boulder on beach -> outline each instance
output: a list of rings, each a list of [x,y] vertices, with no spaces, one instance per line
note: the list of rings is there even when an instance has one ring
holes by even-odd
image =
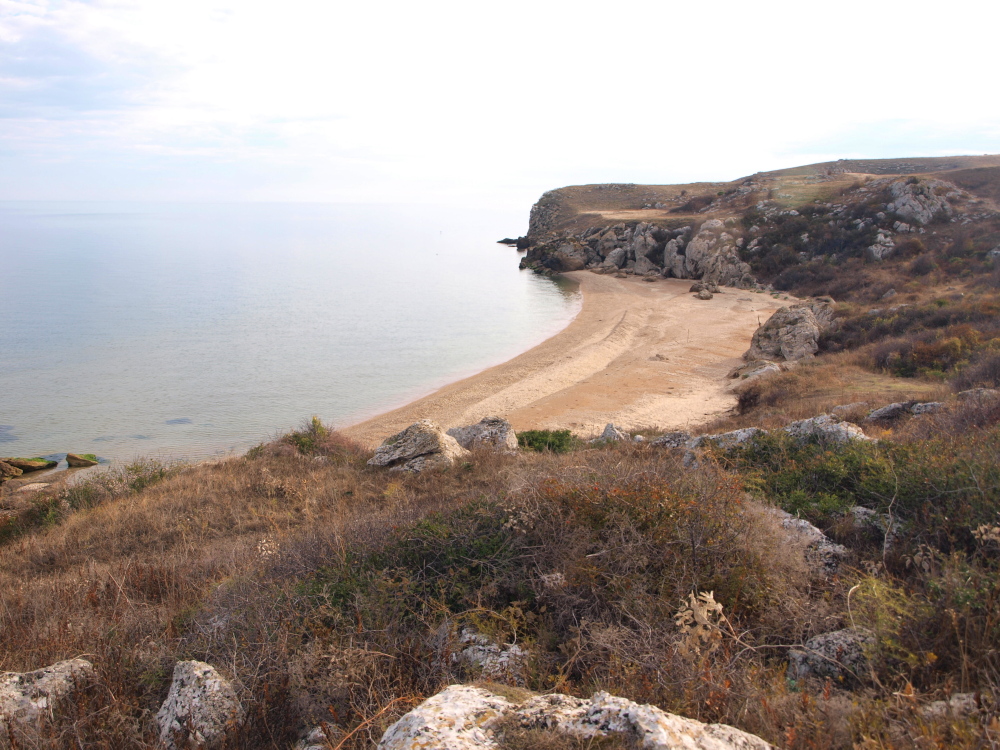
[[[448,468],[454,465],[456,460],[468,456],[469,452],[460,445],[455,438],[449,435],[439,426],[430,420],[424,419],[411,425],[401,432],[386,439],[376,452],[373,458],[368,461],[368,465],[403,471],[416,472],[439,468]]]
[[[67,453],[66,458],[68,465],[75,468],[94,466],[98,464],[97,456],[93,454],[81,454]]]
[[[39,457],[29,458],[7,457],[9,458],[0,458],[1,461],[11,466],[19,469],[25,473],[47,469],[57,466],[57,462]]]

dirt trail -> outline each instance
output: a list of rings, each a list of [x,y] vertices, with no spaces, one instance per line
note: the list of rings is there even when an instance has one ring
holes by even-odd
[[[566,274],[580,282],[584,302],[580,313],[563,331],[512,360],[455,383],[407,405],[344,429],[345,434],[373,446],[419,419],[429,417],[446,428],[474,423],[491,414],[507,418],[517,430],[567,428],[584,437],[599,433],[608,421],[630,430],[646,427],[681,428],[701,423],[735,404],[726,375],[749,345],[753,332],[781,303],[768,295],[727,288],[708,301],[697,300],[688,290],[692,282],[672,279],[647,282],[633,276],[623,279],[584,272]]]

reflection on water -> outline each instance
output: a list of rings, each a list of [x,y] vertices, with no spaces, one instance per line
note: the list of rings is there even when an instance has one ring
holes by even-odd
[[[36,455],[67,451],[127,460],[137,455],[196,458],[246,448],[317,415],[334,424],[346,424],[515,355],[563,327],[579,308],[575,284],[517,271],[518,253],[494,242],[524,224],[522,212],[456,212],[441,208],[280,204],[188,205],[166,204],[57,204],[1,203],[0,214],[0,416],[0,454]]]

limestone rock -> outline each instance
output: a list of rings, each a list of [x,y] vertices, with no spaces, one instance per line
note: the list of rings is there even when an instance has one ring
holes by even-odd
[[[15,467],[6,462],[7,461],[0,460],[0,485],[7,480],[23,475],[22,469]]]
[[[651,441],[649,445],[666,448],[677,448],[684,447],[691,438],[689,433],[681,431],[673,431],[665,434]]]
[[[554,256],[559,261],[559,270],[566,271],[575,271],[585,268],[587,261],[586,253],[581,249],[573,245],[567,243],[562,245],[555,251]]]
[[[875,643],[874,635],[869,631],[861,629],[844,629],[816,636],[807,641],[803,650],[789,650],[788,678],[796,680],[811,677],[823,679],[828,677],[840,681],[859,681],[865,678],[869,662],[864,651]]]
[[[687,442],[686,447],[691,450],[703,447],[708,444],[713,444],[725,450],[731,448],[741,445],[749,441],[759,434],[766,434],[765,431],[755,427],[750,427],[719,434],[705,435],[693,438]]]
[[[812,441],[822,444],[845,443],[854,440],[871,441],[858,426],[848,422],[841,421],[838,417],[828,414],[824,414],[813,418],[792,422],[784,428],[785,432],[792,436],[795,440],[802,443]]]
[[[684,279],[689,277],[685,263],[685,256],[682,241],[676,238],[667,242],[664,249],[663,266],[665,273],[676,278]]]
[[[812,568],[825,575],[831,575],[837,572],[841,563],[848,555],[847,549],[843,546],[835,543],[831,540],[818,528],[804,519],[798,518],[778,508],[774,508],[770,511],[778,518],[782,527],[793,537],[805,545],[805,558]]]
[[[710,300],[714,297],[713,293],[706,289],[702,289],[702,290],[696,293],[695,297],[700,300]]]
[[[749,350],[743,355],[745,360],[773,360],[782,359],[790,361],[812,356],[818,349],[818,342],[821,330],[820,325],[813,310],[808,305],[800,304],[778,310],[754,333]]]
[[[610,737],[616,735],[637,740],[637,745],[646,750],[765,750],[771,747],[760,738],[726,725],[708,724],[667,713],[653,706],[639,704],[601,692],[586,700],[555,694],[532,697],[520,706],[480,688],[460,685],[453,685],[429,699],[404,716],[387,730],[378,746],[379,750],[485,750],[499,747],[492,731],[501,718],[512,715],[524,728],[539,728],[581,739]]]
[[[505,452],[514,452],[518,450],[518,443],[516,433],[508,421],[499,417],[485,417],[478,424],[448,429],[447,434],[455,438],[462,448],[469,449],[480,447],[491,448]]]
[[[755,284],[749,265],[740,260],[735,238],[725,231],[725,223],[717,219],[712,219],[705,222],[685,248],[684,263],[686,273],[688,277],[710,280],[720,285],[729,286],[749,287]]]
[[[962,403],[980,407],[992,406],[1000,401],[1000,390],[988,388],[975,388],[964,391],[958,393],[956,397]]]
[[[923,719],[931,721],[948,719],[963,718],[977,714],[981,711],[980,701],[986,696],[980,695],[978,701],[976,693],[954,693],[946,700],[933,701],[919,708],[918,712]]]
[[[32,739],[44,732],[46,728],[58,723],[60,706],[72,700],[92,683],[95,677],[93,665],[82,658],[59,662],[36,671],[25,673],[0,673],[0,747],[23,746],[35,746]]]
[[[182,661],[175,665],[172,682],[167,697],[156,716],[162,744],[169,750],[208,750],[222,746],[228,737],[244,720],[244,712],[231,685],[209,664],[197,661]]]
[[[911,413],[915,416],[924,414],[935,413],[946,408],[946,404],[942,402],[924,402],[914,404],[911,409]]]
[[[890,423],[896,421],[912,413],[912,409],[916,404],[915,400],[906,402],[897,402],[871,411],[866,419],[873,422]]]
[[[0,458],[0,461],[4,462],[15,468],[20,469],[23,473],[27,473],[56,467],[58,462],[40,458],[25,458],[10,457],[6,458]]]
[[[453,466],[455,461],[468,455],[468,451],[461,447],[454,437],[447,434],[435,423],[425,419],[417,422],[387,439],[377,450],[373,458],[368,461],[368,465],[414,472]]]
[[[378,750],[472,750],[476,748],[496,748],[497,744],[488,731],[515,706],[502,697],[488,692],[480,688],[462,685],[452,685],[422,703],[399,719],[385,732],[378,745]]]
[[[914,223],[923,225],[928,223],[938,216],[949,219],[955,214],[949,200],[949,194],[956,194],[957,188],[950,183],[938,180],[916,180],[912,178],[892,183],[889,189],[891,200],[886,207],[888,211],[894,212],[900,217]]]
[[[83,455],[67,453],[66,458],[68,465],[75,468],[80,467],[87,467],[97,465],[98,461]]]
[[[499,645],[486,636],[469,629],[464,629],[460,637],[460,643],[465,647],[453,657],[456,662],[473,667],[479,674],[480,678],[511,683],[522,683],[524,670],[529,656],[528,652],[516,644]]]
[[[744,380],[756,378],[771,373],[781,372],[781,367],[778,363],[768,360],[752,360],[731,370],[728,375],[729,378],[737,378]]]
[[[580,739],[603,738],[615,735],[635,739],[637,745],[645,750],[673,750],[678,747],[687,750],[765,750],[771,746],[760,738],[727,725],[704,723],[665,712],[655,706],[638,704],[602,691],[585,700],[558,694],[538,696],[528,701],[515,712],[522,726],[547,729]]]
[[[620,268],[624,266],[626,262],[626,251],[624,248],[618,247],[609,252],[602,265],[607,268]]]
[[[631,442],[631,437],[629,434],[612,423],[608,423],[599,437],[595,438],[592,442],[606,441],[623,442]]]

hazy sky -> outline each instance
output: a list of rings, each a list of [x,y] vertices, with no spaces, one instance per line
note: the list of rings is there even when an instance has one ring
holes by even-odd
[[[506,0],[502,2],[250,0],[0,0],[0,199],[105,199],[491,202],[527,207],[545,188],[606,181],[663,183],[732,179],[752,172],[842,157],[879,157],[1000,152],[1000,105],[996,43],[1000,6],[995,0],[939,2],[683,2]]]

